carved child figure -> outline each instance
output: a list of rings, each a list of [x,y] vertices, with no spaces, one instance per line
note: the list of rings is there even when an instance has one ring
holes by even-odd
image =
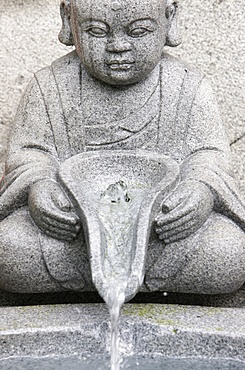
[[[75,51],[53,62],[51,66],[39,71],[29,85],[20,104],[11,137],[5,177],[2,183],[0,203],[0,288],[14,292],[49,292],[69,289],[80,290],[93,290],[86,245],[80,220],[71,202],[58,181],[59,166],[66,159],[76,154],[89,150],[142,149],[161,152],[175,159],[180,164],[180,183],[163,201],[161,214],[156,215],[155,233],[151,237],[146,265],[145,283],[143,289],[215,294],[230,292],[239,288],[245,282],[245,217],[244,204],[237,193],[229,168],[229,150],[216,103],[206,78],[163,51],[165,45],[176,46],[181,42],[177,27],[177,15],[178,5],[176,0],[61,0],[62,29],[59,38],[62,43],[75,46]]]

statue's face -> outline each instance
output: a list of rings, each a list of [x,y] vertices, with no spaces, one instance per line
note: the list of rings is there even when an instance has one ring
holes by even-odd
[[[116,85],[125,85],[138,82],[146,77],[155,67],[161,58],[162,53],[166,38],[167,22],[165,15],[165,0],[72,0],[71,7],[71,24],[74,41],[78,54],[85,68],[95,77],[109,84]]]

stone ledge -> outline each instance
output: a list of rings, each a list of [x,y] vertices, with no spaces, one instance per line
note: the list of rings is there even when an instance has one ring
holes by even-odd
[[[125,355],[146,353],[157,354],[164,354],[168,356],[181,356],[227,358],[231,358],[245,362],[245,309],[195,307],[174,305],[126,304],[123,309],[120,321],[121,347]],[[109,348],[109,314],[104,304],[80,304],[78,305],[63,305],[5,308],[1,308],[0,327],[0,336],[1,352],[0,359],[8,356],[27,355],[38,356],[53,355],[92,354],[107,353]]]

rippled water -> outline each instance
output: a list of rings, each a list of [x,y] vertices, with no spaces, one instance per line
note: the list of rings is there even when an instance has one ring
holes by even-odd
[[[172,358],[164,358],[161,356],[157,356],[153,358],[145,356],[139,357],[127,357],[122,364],[121,369],[130,370],[245,370],[245,363],[243,362],[227,359],[210,359]],[[47,358],[16,357],[2,360],[0,360],[0,369],[3,370],[78,370],[110,370],[110,359],[101,357],[89,357]]]

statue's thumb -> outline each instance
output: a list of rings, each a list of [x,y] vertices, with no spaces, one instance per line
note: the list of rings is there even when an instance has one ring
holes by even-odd
[[[168,213],[178,206],[181,202],[179,194],[175,193],[172,193],[164,200],[161,207],[162,207],[162,212],[164,213]]]
[[[57,195],[56,201],[57,205],[62,211],[67,212],[71,211],[72,206],[71,203],[66,195],[62,193],[61,193]]]

